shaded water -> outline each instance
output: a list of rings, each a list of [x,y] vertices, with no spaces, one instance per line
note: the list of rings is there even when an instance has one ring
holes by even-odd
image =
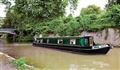
[[[53,49],[37,47],[34,47],[30,44],[26,45],[28,44],[23,45],[17,44],[13,44],[8,46],[3,45],[3,46],[4,47],[0,46],[0,51],[2,51],[14,57],[24,57],[27,63],[36,67],[45,69],[46,70],[120,70],[120,48],[116,48],[112,49],[105,55],[91,55],[77,54],[65,51],[62,51]]]

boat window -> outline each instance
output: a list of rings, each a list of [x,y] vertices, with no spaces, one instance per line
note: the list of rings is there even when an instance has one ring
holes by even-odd
[[[39,43],[43,43],[43,39],[40,39]]]
[[[87,38],[85,38],[85,46],[88,47],[89,45],[89,39]]]
[[[76,39],[70,39],[70,44],[76,44]]]
[[[39,43],[39,40],[37,40],[37,43]]]
[[[47,43],[49,43],[49,39],[47,39]]]
[[[63,40],[62,39],[58,39],[58,44],[63,44]]]

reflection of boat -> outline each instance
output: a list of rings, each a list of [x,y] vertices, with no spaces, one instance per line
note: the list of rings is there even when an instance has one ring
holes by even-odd
[[[40,38],[36,38],[34,42],[33,41],[33,45],[37,45],[43,47],[47,47],[60,49],[73,51],[78,52],[86,53],[91,54],[105,54],[110,50],[111,46],[109,44],[105,45],[98,45],[94,43],[93,38],[92,36],[86,36],[82,37],[52,37]]]

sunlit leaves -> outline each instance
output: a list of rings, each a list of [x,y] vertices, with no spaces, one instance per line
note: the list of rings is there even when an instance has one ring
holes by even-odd
[[[94,6],[96,5],[90,5],[86,8],[82,8],[81,13],[79,14],[83,15],[96,14],[100,14],[101,12],[100,7]]]

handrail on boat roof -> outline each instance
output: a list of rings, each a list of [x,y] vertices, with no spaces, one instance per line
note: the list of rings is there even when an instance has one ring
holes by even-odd
[[[57,36],[54,36],[50,37],[37,37],[40,38],[76,38],[85,37],[83,38],[90,37],[94,37],[92,36],[59,36],[55,37]]]

